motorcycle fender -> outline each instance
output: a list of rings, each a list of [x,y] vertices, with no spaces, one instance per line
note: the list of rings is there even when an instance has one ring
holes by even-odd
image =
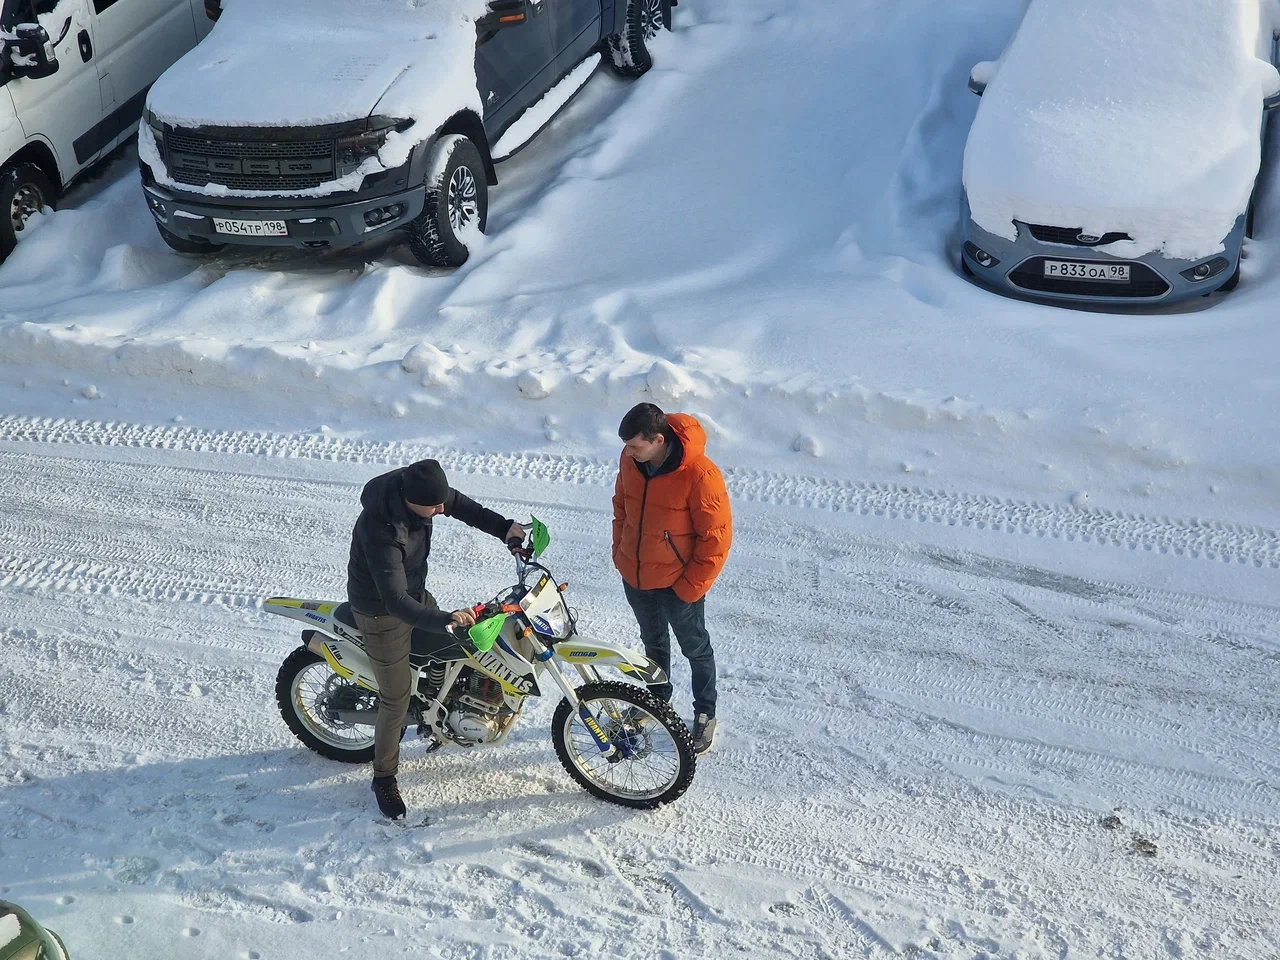
[[[372,666],[364,650],[349,642],[324,636],[317,631],[306,631],[310,635],[305,644],[311,651],[323,657],[336,674],[376,693],[378,689]]]
[[[609,644],[575,638],[555,645],[554,651],[557,659],[574,666],[615,667],[625,674],[648,685],[661,685],[667,682],[667,675],[656,663],[642,654]]]

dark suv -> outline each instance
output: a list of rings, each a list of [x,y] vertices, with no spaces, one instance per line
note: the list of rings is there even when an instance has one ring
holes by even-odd
[[[544,127],[591,72],[586,62],[597,54],[621,76],[638,77],[652,66],[647,43],[670,22],[672,0],[487,0],[474,22],[431,2],[410,7],[378,0],[347,0],[339,32],[330,0],[206,0],[206,12],[218,23],[203,44],[172,67],[152,89],[138,143],[144,192],[162,237],[173,249],[186,254],[209,254],[228,244],[300,247],[344,247],[402,229],[415,258],[426,266],[457,266],[468,258],[468,238],[485,229],[488,187],[497,184],[494,145],[518,120],[521,140]],[[441,63],[469,64],[473,36],[475,89]],[[372,55],[359,55],[365,40],[377,44]]]

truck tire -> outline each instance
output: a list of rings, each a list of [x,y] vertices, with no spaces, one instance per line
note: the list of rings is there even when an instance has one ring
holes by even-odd
[[[470,253],[468,242],[484,233],[487,222],[487,174],[481,151],[468,137],[454,134],[441,137],[432,148],[428,166],[424,210],[406,227],[411,253],[420,264],[436,267],[457,267],[466,262]]]
[[[56,189],[42,169],[32,163],[16,163],[0,169],[0,263],[12,252],[19,240],[23,238],[26,225],[35,214],[44,209],[55,209]]]
[[[641,76],[651,68],[653,63],[648,44],[657,34],[659,29],[671,29],[671,0],[624,0],[627,4],[625,29],[620,33],[605,37],[605,59],[618,75],[632,78]]]

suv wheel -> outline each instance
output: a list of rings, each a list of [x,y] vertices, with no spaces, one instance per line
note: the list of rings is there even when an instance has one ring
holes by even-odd
[[[487,222],[487,173],[480,151],[470,139],[461,135],[447,135],[440,138],[433,147],[428,166],[424,212],[407,226],[410,249],[417,261],[425,266],[454,267],[464,264],[469,256],[468,243],[483,233]]]
[[[55,207],[56,190],[50,180],[40,168],[31,163],[20,163],[3,169],[0,173],[0,261],[4,260],[24,236],[29,222],[43,209]]]
[[[626,26],[623,32],[608,36],[605,42],[607,58],[616,73],[628,77],[638,77],[649,70],[653,63],[647,44],[656,37],[659,29],[671,29],[671,0],[627,0]]]
[[[164,241],[173,251],[190,256],[199,256],[213,254],[223,249],[226,245],[194,238],[184,238],[172,233],[157,223],[157,230]]]

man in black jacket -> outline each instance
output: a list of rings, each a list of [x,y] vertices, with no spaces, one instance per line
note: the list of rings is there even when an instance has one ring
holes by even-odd
[[[524,537],[523,527],[450,488],[439,462],[427,459],[371,479],[361,494],[362,511],[354,527],[348,569],[348,597],[379,685],[380,699],[375,733],[373,791],[383,815],[396,820],[407,812],[396,782],[400,741],[411,696],[410,646],[414,628],[439,633],[451,625],[466,629],[476,622],[470,609],[444,613],[425,586],[433,518],[444,514],[505,541]]]

